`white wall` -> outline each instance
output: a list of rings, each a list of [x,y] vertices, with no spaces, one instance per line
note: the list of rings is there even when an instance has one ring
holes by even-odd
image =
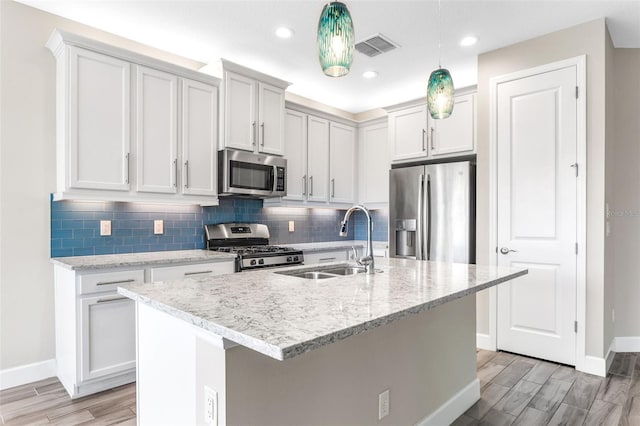
[[[615,337],[634,337],[640,340],[640,159],[640,49],[614,49],[614,102],[615,114],[614,118],[615,140],[613,180],[613,199],[610,205],[611,215],[609,219],[614,243],[615,301],[616,320],[615,325]]]
[[[586,354],[602,358],[608,348],[604,347],[604,307],[605,277],[604,264],[605,254],[604,229],[605,215],[604,211],[605,197],[605,47],[607,32],[604,18],[482,54],[478,58],[478,81],[477,224],[489,223],[489,87],[489,80],[494,77],[585,54],[587,55],[587,214],[587,301]],[[487,264],[489,257],[489,242],[488,227],[479,226],[477,233],[477,259],[479,264]],[[478,333],[488,333],[488,296],[486,292],[478,295]]]
[[[55,355],[54,334],[53,270],[50,264],[50,220],[49,195],[55,187],[55,60],[44,44],[56,27],[194,69],[199,69],[203,64],[165,53],[35,9],[15,2],[1,0],[0,5],[0,90],[2,94],[0,102],[1,143],[0,158],[0,371],[52,359]]]

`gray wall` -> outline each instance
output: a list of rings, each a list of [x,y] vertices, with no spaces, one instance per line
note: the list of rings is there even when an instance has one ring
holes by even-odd
[[[478,158],[477,181],[477,222],[489,224],[489,130],[490,78],[585,54],[587,55],[587,214],[587,301],[586,354],[603,358],[609,344],[604,342],[604,328],[605,324],[604,301],[605,285],[605,270],[604,266],[605,252],[604,230],[605,216],[604,210],[605,202],[605,47],[607,37],[607,31],[604,18],[486,53],[478,56],[478,119],[477,152]],[[477,242],[477,257],[479,265],[488,263],[490,249],[488,227],[478,227]],[[488,296],[486,292],[478,295],[478,333],[488,333]]]
[[[610,203],[610,223],[614,245],[615,303],[616,318],[614,335],[622,337],[640,337],[640,150],[640,49],[614,49],[614,109],[615,149],[613,153],[615,167],[613,171],[613,199]]]

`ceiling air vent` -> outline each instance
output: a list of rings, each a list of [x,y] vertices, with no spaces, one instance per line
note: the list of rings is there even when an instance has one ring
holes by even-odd
[[[361,53],[370,57],[373,57],[386,52],[390,51],[399,47],[398,45],[381,34],[376,34],[376,35],[369,37],[366,39],[355,44],[356,50]]]

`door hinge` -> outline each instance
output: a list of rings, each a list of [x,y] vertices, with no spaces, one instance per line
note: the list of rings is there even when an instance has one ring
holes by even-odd
[[[576,241],[575,246],[575,253],[577,256],[578,252],[578,244]]]
[[[577,333],[578,331],[578,322],[576,321],[574,321],[574,332]]]
[[[575,176],[578,177],[579,171],[579,167],[578,163],[574,163],[569,167],[575,168]]]
[[[575,89],[575,96],[577,100],[579,97],[579,86],[576,86]]]

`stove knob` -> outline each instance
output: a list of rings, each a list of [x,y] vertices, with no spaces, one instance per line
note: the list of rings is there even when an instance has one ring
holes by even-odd
[[[286,259],[287,262],[292,262],[292,257],[290,256],[289,255]]]
[[[256,265],[256,260],[254,259],[250,261],[250,265]]]
[[[298,256],[294,256],[293,259],[293,261],[297,261],[296,262],[299,260]]]
[[[259,259],[258,262],[261,266],[262,265],[264,264],[264,259]]]

